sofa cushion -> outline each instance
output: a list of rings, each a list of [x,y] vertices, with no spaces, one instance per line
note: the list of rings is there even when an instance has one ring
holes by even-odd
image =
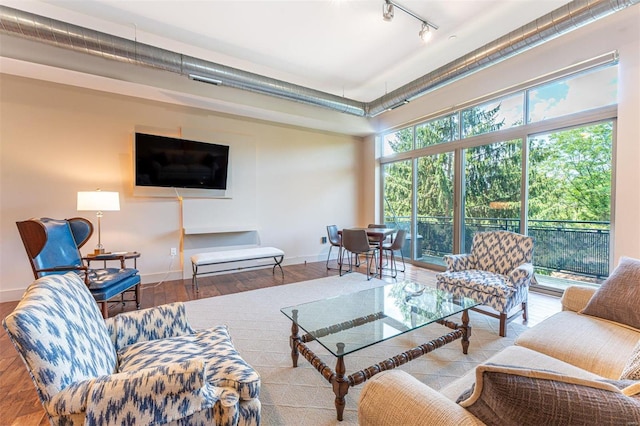
[[[638,331],[606,320],[570,311],[561,311],[522,333],[515,341],[516,345],[523,346],[576,366],[606,378],[615,380],[619,379],[627,361],[630,357],[640,336]]]
[[[462,395],[459,404],[487,424],[513,425],[530,424],[592,424],[605,425],[634,424],[640,422],[640,397],[627,396],[624,388],[629,387],[630,382],[612,383],[605,381],[579,379],[548,371],[525,369],[501,365],[490,365],[484,364],[476,368],[476,382],[474,388]]]
[[[581,313],[606,319],[640,329],[640,309],[637,309],[640,304],[640,260],[624,257],[622,257],[617,267],[596,292]]]
[[[490,364],[494,364],[509,365],[524,368],[533,368],[541,370],[555,371],[564,375],[587,380],[599,380],[603,377],[590,372],[575,366],[535,351],[521,346],[509,346],[488,359],[485,363]],[[442,394],[452,401],[456,401],[461,394],[472,386],[476,379],[475,367],[460,378],[455,380],[439,390]]]
[[[638,340],[633,352],[624,368],[620,378],[623,379],[640,380],[640,340]]]
[[[358,407],[358,426],[409,426],[440,425],[475,426],[484,425],[480,421],[462,407],[447,399],[436,391],[402,370],[396,369],[382,372],[373,376],[364,386],[361,392]],[[317,419],[308,418],[306,423],[303,419],[299,419],[299,424],[318,424]]]

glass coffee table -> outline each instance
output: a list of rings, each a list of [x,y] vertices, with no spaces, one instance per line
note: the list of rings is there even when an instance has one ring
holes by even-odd
[[[346,395],[350,387],[361,384],[379,372],[395,368],[456,340],[461,339],[463,353],[467,354],[471,332],[468,310],[480,304],[471,298],[458,298],[449,293],[416,283],[406,281],[284,308],[280,311],[292,321],[290,342],[293,367],[297,367],[298,358],[301,353],[333,387],[338,421],[342,421]],[[433,323],[438,323],[452,330],[435,339],[347,376],[343,357],[359,350]],[[305,343],[316,341],[337,358],[335,371],[318,357]],[[461,312],[462,325],[446,319]],[[299,336],[300,328],[306,333]]]

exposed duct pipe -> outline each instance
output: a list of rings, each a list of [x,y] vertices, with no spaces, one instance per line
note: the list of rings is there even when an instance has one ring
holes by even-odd
[[[187,76],[199,76],[204,78],[190,78],[204,82],[217,81],[222,85],[260,93],[323,107],[359,116],[364,116],[364,103],[275,79],[244,71],[127,39],[4,6],[0,6],[0,32],[46,43],[59,47],[118,61],[172,72]]]
[[[568,32],[630,6],[637,4],[640,0],[575,0],[460,58],[369,103],[361,102],[203,60],[86,28],[0,5],[0,32],[114,60],[174,72],[196,80],[209,82],[318,106],[353,115],[373,117],[387,110],[396,108],[431,91],[553,39]]]

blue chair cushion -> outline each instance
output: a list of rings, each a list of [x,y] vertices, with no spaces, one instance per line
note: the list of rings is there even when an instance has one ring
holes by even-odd
[[[124,269],[110,268],[103,269],[90,270],[89,275],[90,284],[89,289],[93,291],[102,289],[114,285],[127,278],[137,275],[138,271],[137,269],[129,268]]]
[[[132,288],[141,282],[140,275],[133,275],[115,282],[111,282],[105,283],[101,286],[94,288],[90,284],[90,290],[96,301],[99,302],[106,301],[119,294]]]

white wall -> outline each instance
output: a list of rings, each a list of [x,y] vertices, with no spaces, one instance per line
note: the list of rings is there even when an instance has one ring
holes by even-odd
[[[121,208],[120,212],[105,212],[102,221],[102,241],[107,250],[138,250],[143,254],[137,263],[145,282],[156,282],[168,275],[172,279],[183,275],[179,259],[171,265],[170,247],[181,247],[183,213],[178,198],[134,197],[132,182],[132,135],[137,127],[162,129],[188,138],[229,143],[232,153],[232,199],[183,200],[205,213],[196,217],[187,213],[183,219],[217,227],[251,225],[258,230],[258,242],[284,249],[286,263],[323,260],[329,247],[320,243],[321,237],[326,235],[326,225],[350,226],[360,224],[359,187],[362,182],[360,166],[363,149],[361,138],[285,126],[117,95],[3,74],[0,78],[0,143],[0,236],[0,297],[1,301],[18,300],[33,277],[15,222],[32,217],[66,218],[81,215],[95,221],[93,213],[76,211],[76,191],[99,188],[121,192]],[[82,252],[91,252],[98,238],[94,235]],[[187,257],[186,267],[191,268]]]
[[[427,94],[405,106],[379,116],[375,121],[377,131],[393,128],[465,102],[527,81],[615,50],[619,52],[619,90],[617,139],[615,168],[616,172],[613,232],[614,238],[614,266],[621,255],[640,258],[640,174],[638,168],[640,161],[640,6],[637,5],[588,25],[531,50]],[[369,196],[363,203],[365,212],[378,207],[376,191],[368,191]],[[368,180],[375,186],[375,167],[365,166]],[[375,157],[371,154],[368,159],[375,164]],[[373,139],[367,138],[371,144]]]

